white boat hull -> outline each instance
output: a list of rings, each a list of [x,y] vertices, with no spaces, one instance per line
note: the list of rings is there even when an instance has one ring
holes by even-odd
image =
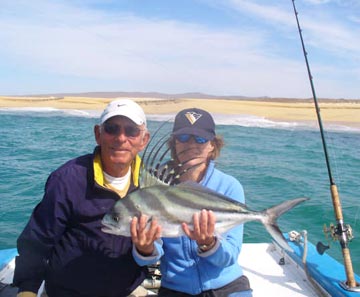
[[[326,254],[320,256],[316,251],[315,246],[309,243],[307,247],[307,256],[306,265],[304,265],[302,260],[304,247],[302,243],[289,242],[290,246],[294,249],[294,253],[285,252],[277,245],[273,243],[243,243],[242,250],[239,258],[239,262],[243,268],[244,274],[249,278],[254,297],[261,296],[275,296],[279,297],[298,296],[351,296],[360,297],[360,288],[348,291],[341,286],[341,282],[346,281],[344,266]],[[15,265],[15,257],[17,253],[16,249],[8,249],[6,250],[0,250],[0,282],[3,284],[11,284]],[[0,297],[6,297],[15,296],[16,292],[9,285],[0,291]],[[144,296],[154,294],[153,292],[147,291]],[[356,281],[360,283],[360,277],[355,275]],[[43,290],[41,287],[38,297],[40,297]],[[146,292],[146,290],[139,290],[139,292]],[[6,295],[5,291],[14,293],[10,293]]]

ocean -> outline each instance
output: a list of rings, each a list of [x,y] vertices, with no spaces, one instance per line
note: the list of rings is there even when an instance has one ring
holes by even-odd
[[[315,123],[273,122],[262,118],[245,115],[233,116],[213,114],[217,125],[217,134],[224,136],[225,146],[217,163],[218,168],[236,177],[244,186],[247,205],[254,210],[261,210],[285,200],[305,196],[311,199],[282,216],[278,222],[282,232],[307,230],[309,241],[315,244],[320,241],[331,246],[327,253],[342,263],[341,245],[323,233],[324,225],[336,224],[332,203],[328,175],[319,131]],[[0,210],[0,249],[16,247],[16,240],[29,218],[33,209],[42,198],[45,182],[51,172],[69,159],[92,151],[95,145],[93,127],[98,121],[100,111],[59,110],[46,108],[40,109],[0,109],[0,166],[1,176],[0,193],[1,197]],[[360,275],[360,205],[359,201],[360,177],[360,129],[324,123],[328,151],[333,176],[339,191],[345,223],[352,227],[354,238],[349,244],[354,270]],[[257,242],[270,241],[271,238],[260,223],[250,222],[245,225],[244,242]],[[149,116],[149,129],[152,134],[165,121],[173,119],[174,115]]]

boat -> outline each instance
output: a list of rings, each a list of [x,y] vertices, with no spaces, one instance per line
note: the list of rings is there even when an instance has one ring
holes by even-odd
[[[245,275],[249,278],[253,292],[253,297],[264,296],[275,296],[279,297],[298,296],[343,296],[360,297],[360,286],[353,288],[347,288],[344,265],[325,253],[319,253],[315,245],[308,241],[306,231],[291,231],[283,234],[293,252],[285,251],[276,242],[250,243],[244,243],[238,260],[242,267]],[[15,258],[17,254],[16,248],[0,250],[0,297],[11,297],[16,296],[17,288],[11,286],[15,265]],[[154,273],[142,283],[142,289],[130,296],[156,296],[156,291],[160,284],[157,273]],[[38,293],[38,297],[45,297],[43,284]],[[360,277],[355,274],[355,280],[360,285]]]

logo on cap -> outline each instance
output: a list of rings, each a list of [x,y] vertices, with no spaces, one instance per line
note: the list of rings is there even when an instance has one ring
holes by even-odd
[[[192,125],[196,123],[195,122],[201,118],[202,114],[201,114],[194,112],[186,112],[185,116]]]

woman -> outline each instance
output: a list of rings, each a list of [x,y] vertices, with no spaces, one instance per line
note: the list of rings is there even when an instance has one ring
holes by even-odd
[[[163,250],[164,254],[161,259],[160,269],[162,274],[161,287],[158,293],[159,297],[170,296],[251,296],[251,291],[248,279],[243,274],[242,268],[238,263],[238,257],[241,250],[243,235],[243,225],[237,227],[220,237],[216,235],[215,225],[216,219],[214,213],[210,210],[203,210],[199,213],[195,213],[193,219],[194,229],[190,230],[189,226],[183,222],[183,230],[187,236],[172,238],[163,238]],[[169,144],[174,162],[173,167],[178,177],[177,182],[193,181],[239,202],[245,203],[244,192],[242,186],[235,178],[226,174],[215,168],[215,160],[219,155],[224,144],[222,138],[215,134],[215,124],[213,118],[207,111],[195,108],[181,110],[175,117],[172,135]]]

